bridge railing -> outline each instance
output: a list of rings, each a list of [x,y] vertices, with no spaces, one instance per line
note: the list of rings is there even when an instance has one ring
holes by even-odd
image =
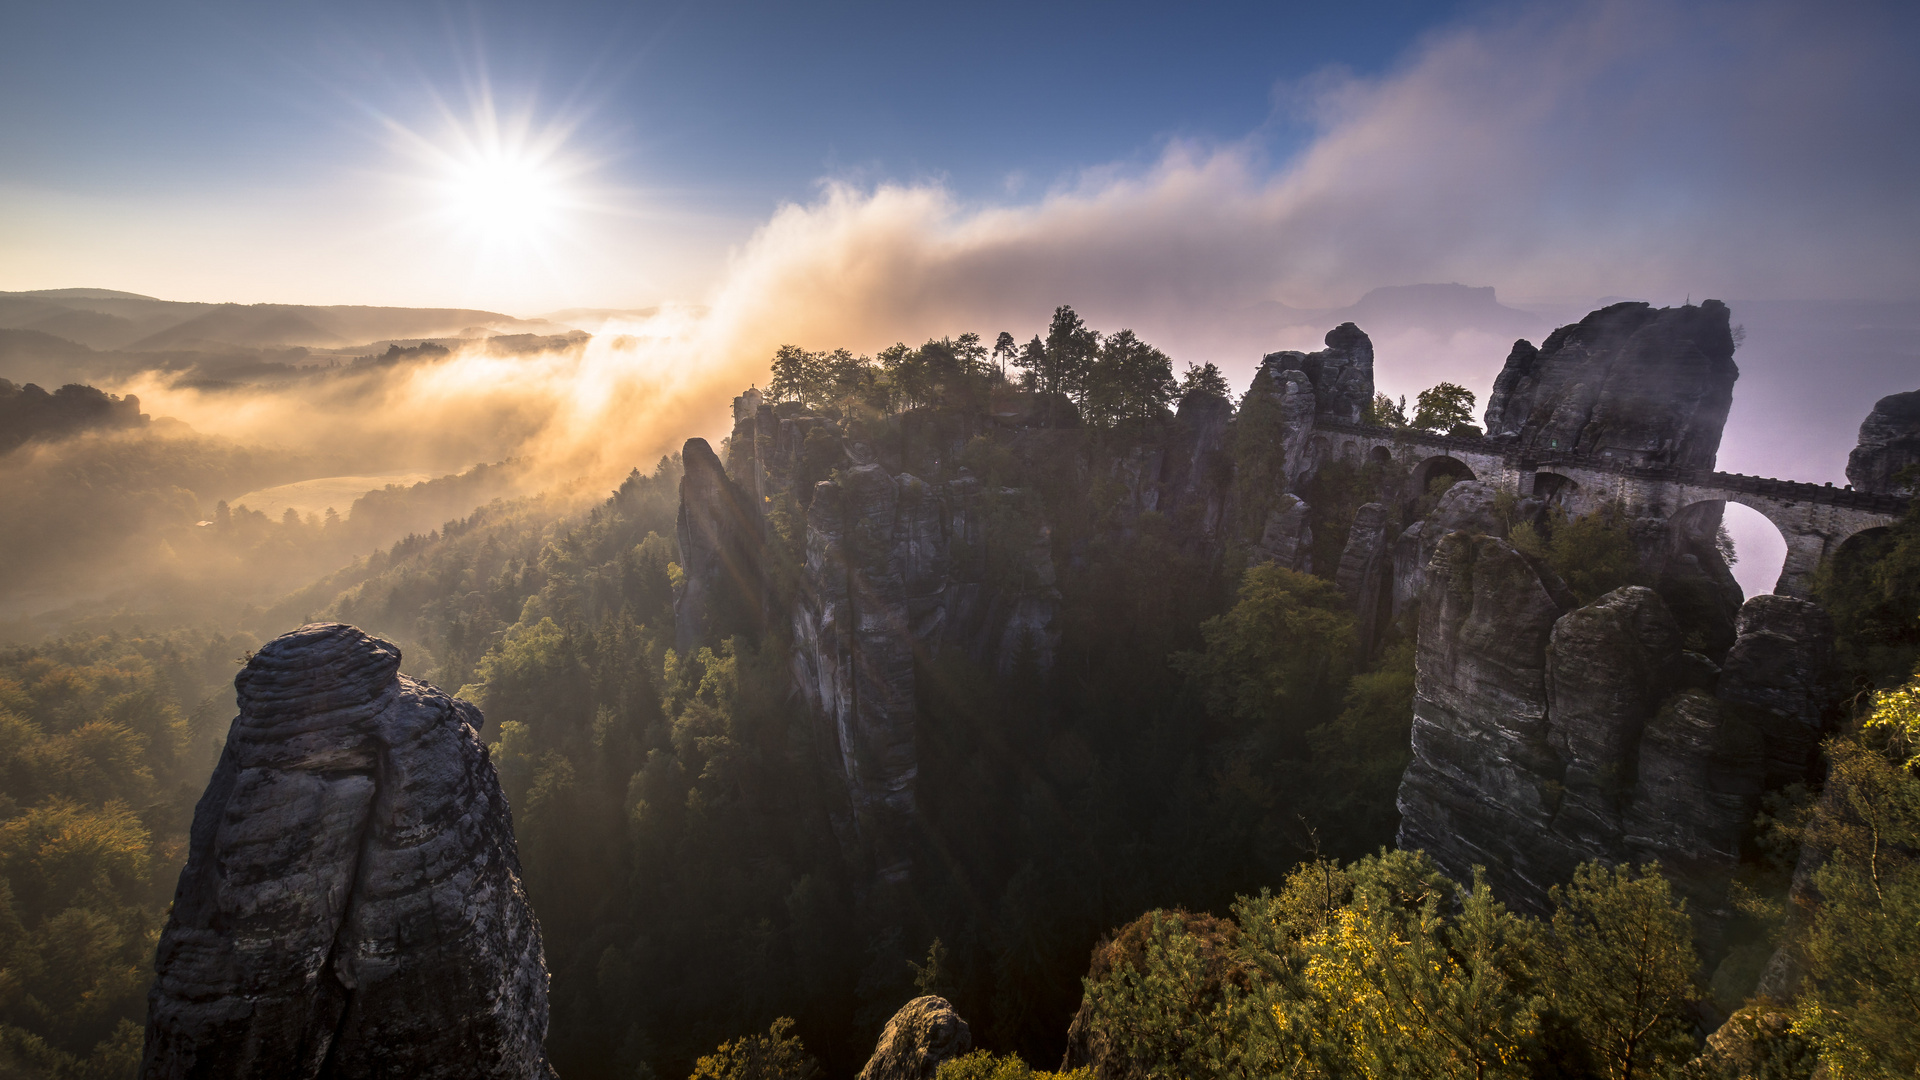
[[[1673,466],[1631,465],[1600,456],[1549,451],[1522,453],[1507,439],[1447,435],[1400,428],[1353,423],[1325,417],[1315,417],[1315,429],[1440,449],[1455,450],[1500,457],[1509,465],[1521,471],[1569,467],[1604,472],[1652,482],[1682,483],[1755,495],[1838,506],[1893,515],[1904,513],[1911,502],[1906,496],[1858,491],[1845,487]]]

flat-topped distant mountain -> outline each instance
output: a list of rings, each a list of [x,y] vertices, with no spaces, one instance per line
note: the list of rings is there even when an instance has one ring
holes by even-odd
[[[1329,328],[1350,320],[1373,333],[1417,329],[1439,334],[1470,330],[1518,336],[1543,333],[1547,322],[1542,316],[1499,303],[1493,286],[1474,287],[1455,283],[1428,283],[1373,288],[1352,305],[1330,308],[1301,308],[1269,300],[1246,308],[1239,316],[1250,326],[1274,330],[1302,326]]]

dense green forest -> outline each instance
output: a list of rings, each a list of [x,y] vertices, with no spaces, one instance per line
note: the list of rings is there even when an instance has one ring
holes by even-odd
[[[1772,902],[1779,934],[1805,942],[1810,989],[1793,1015],[1751,1006],[1748,1041],[1690,1065],[1708,1015],[1686,918],[1655,871],[1590,869],[1563,887],[1551,919],[1528,919],[1439,876],[1418,853],[1391,852],[1413,693],[1413,643],[1397,629],[1371,655],[1356,651],[1350,605],[1329,580],[1354,512],[1394,480],[1381,465],[1330,465],[1313,481],[1315,575],[1259,564],[1251,552],[1262,515],[1245,506],[1222,548],[1194,544],[1192,522],[1151,512],[1124,517],[1120,490],[1084,465],[1175,437],[1177,401],[1227,391],[1211,366],[1185,372],[1130,333],[1096,334],[1063,307],[1044,338],[947,338],[866,357],[782,349],[770,390],[877,442],[1025,401],[1023,437],[977,437],[959,462],[1050,524],[1063,633],[1051,667],[997,675],[952,652],[918,660],[919,802],[908,885],[878,889],[846,860],[804,705],[789,691],[787,629],[778,622],[680,655],[673,649],[679,458],[664,458],[585,510],[559,495],[496,500],[334,572],[250,615],[244,631],[85,634],[0,653],[0,900],[0,1066],[26,1076],[126,1076],[137,1049],[145,985],[191,813],[230,716],[233,666],[262,636],[315,619],[347,620],[403,646],[405,670],[482,705],[552,969],[551,1056],[565,1078],[787,1075],[854,1073],[891,1012],[921,991],[949,997],[983,1049],[941,1075],[1016,1079],[1060,1060],[1082,1000],[1133,1076],[1649,1076],[1682,1064],[1696,1076],[1806,1076],[1817,1057],[1834,1076],[1913,1074],[1912,929],[1920,912],[1917,688],[1859,697],[1856,720],[1829,748],[1845,797],[1787,807],[1766,824],[1775,851],[1817,845],[1824,905],[1809,914]],[[1820,583],[1859,688],[1895,688],[1910,674],[1920,636],[1920,511],[1834,561]],[[1623,526],[1599,516],[1518,540],[1588,597],[1633,579]],[[1249,507],[1274,451],[1273,420],[1250,392],[1229,435]],[[230,515],[202,532],[243,545],[325,543],[329,524]],[[773,510],[775,607],[796,589],[801,540],[792,508]],[[1461,423],[1459,395],[1438,387],[1414,417],[1443,431]],[[1445,478],[1401,512],[1405,523],[1433,508]],[[1375,419],[1404,417],[1405,405],[1379,400]],[[1015,529],[987,543],[1027,543]]]

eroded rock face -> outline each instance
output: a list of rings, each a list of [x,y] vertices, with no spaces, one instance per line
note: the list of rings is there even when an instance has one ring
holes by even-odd
[[[941,997],[928,995],[913,1000],[896,1012],[886,1025],[871,1057],[858,1075],[858,1080],[931,1080],[942,1062],[968,1053],[972,1048],[970,1029],[948,1001]]]
[[[683,447],[684,474],[681,481],[677,537],[684,582],[675,600],[676,646],[683,655],[731,634],[759,626],[764,595],[760,552],[762,541],[760,518],[753,499],[730,479],[705,439],[689,439]]]
[[[1494,386],[1485,417],[1489,437],[1515,439],[1521,450],[1535,454],[1576,453],[1610,458],[1630,464],[1712,468],[1738,373],[1726,304],[1709,299],[1698,306],[1655,309],[1643,302],[1618,303],[1554,331],[1537,351],[1526,341],[1517,342]]]
[[[1548,742],[1561,760],[1564,792],[1553,830],[1577,850],[1621,859],[1622,816],[1635,791],[1640,744],[1646,727],[1667,695],[1681,643],[1679,628],[1659,596],[1648,588],[1622,588],[1557,620],[1548,648],[1550,724]]]
[[[1505,523],[1495,511],[1497,491],[1489,485],[1476,481],[1460,481],[1449,487],[1428,517],[1409,526],[1394,542],[1391,548],[1392,582],[1391,610],[1394,617],[1399,617],[1423,594],[1426,570],[1438,546],[1445,537],[1456,530],[1482,535],[1505,536]]]
[[[806,560],[798,604],[790,615],[795,644],[791,660],[794,682],[829,732],[822,744],[835,748],[834,768],[847,794],[851,816],[846,829],[859,832],[881,883],[905,881],[917,773],[915,652],[931,656],[951,647],[1005,675],[1024,662],[1045,670],[1058,643],[1057,594],[1047,528],[1038,523],[1024,552],[1008,552],[1012,580],[987,583],[984,563],[956,564],[955,543],[980,553],[987,542],[980,484],[969,477],[938,486],[870,464],[843,470],[839,480],[818,483],[808,509]]]
[[[1725,895],[1744,833],[1768,787],[1803,777],[1827,722],[1832,686],[1831,622],[1816,605],[1777,596],[1756,597],[1744,607],[1725,670],[1685,647],[1684,634],[1657,592],[1629,586],[1578,607],[1555,578],[1500,539],[1455,531],[1441,540],[1424,575],[1416,665],[1414,758],[1402,782],[1400,845],[1425,848],[1448,874],[1464,881],[1481,864],[1504,902],[1524,911],[1545,912],[1549,890],[1583,861],[1660,862],[1699,918],[1702,946],[1711,959],[1732,912]]]
[[[1846,471],[1848,482],[1857,490],[1876,493],[1914,494],[1913,485],[1900,483],[1896,477],[1903,469],[1920,463],[1920,390],[1886,396],[1880,399],[1860,426],[1857,447],[1850,453]]]
[[[1834,647],[1834,624],[1825,609],[1815,603],[1779,595],[1757,595],[1739,609],[1734,647],[1727,653],[1716,691],[1722,700],[1750,708],[1749,720],[1761,730],[1766,746],[1765,786],[1770,788],[1805,780],[1817,763],[1819,743],[1830,726],[1840,683]]]
[[[1334,578],[1355,609],[1356,655],[1362,659],[1373,654],[1391,609],[1392,568],[1389,537],[1390,511],[1384,503],[1367,503],[1358,508]]]
[[[195,813],[188,859],[157,954],[142,1072],[144,1078],[338,1077],[527,1078],[551,1076],[542,1047],[548,1019],[547,976],[538,925],[522,891],[510,813],[477,729],[485,722],[478,709],[399,673],[400,650],[348,625],[315,623],[264,645],[236,678],[240,708],[216,771]]]
[[[1283,495],[1275,508],[1269,511],[1260,539],[1255,548],[1256,559],[1273,562],[1285,568],[1305,573],[1312,572],[1311,550],[1313,539],[1309,518],[1309,505],[1294,495]]]
[[[1291,370],[1303,372],[1316,401],[1315,412],[1345,422],[1358,422],[1372,400],[1374,393],[1373,366],[1374,356],[1370,338],[1352,322],[1346,322],[1328,332],[1324,339],[1326,349],[1310,353],[1283,351],[1264,356],[1262,366],[1276,372]]]
[[[1571,870],[1557,844],[1546,844],[1559,804],[1560,760],[1549,742],[1546,651],[1556,621],[1574,606],[1563,588],[1502,539],[1454,531],[1441,540],[1425,573],[1417,641],[1413,756],[1397,798],[1402,817],[1398,846],[1425,849],[1450,876],[1469,881],[1473,865],[1486,866],[1503,900],[1528,911],[1523,897],[1540,897]]]

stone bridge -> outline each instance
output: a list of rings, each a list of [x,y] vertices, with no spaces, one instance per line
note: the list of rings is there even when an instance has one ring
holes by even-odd
[[[1502,441],[1346,423],[1319,416],[1307,446],[1313,461],[1393,461],[1409,469],[1413,492],[1423,491],[1431,480],[1442,475],[1466,476],[1517,495],[1543,498],[1576,515],[1616,502],[1634,516],[1657,517],[1686,526],[1689,517],[1734,501],[1758,511],[1777,527],[1789,550],[1773,592],[1794,597],[1808,597],[1817,566],[1849,539],[1868,530],[1890,526],[1907,509],[1907,498],[1815,484],[1710,471],[1644,465],[1588,455],[1521,453]]]

